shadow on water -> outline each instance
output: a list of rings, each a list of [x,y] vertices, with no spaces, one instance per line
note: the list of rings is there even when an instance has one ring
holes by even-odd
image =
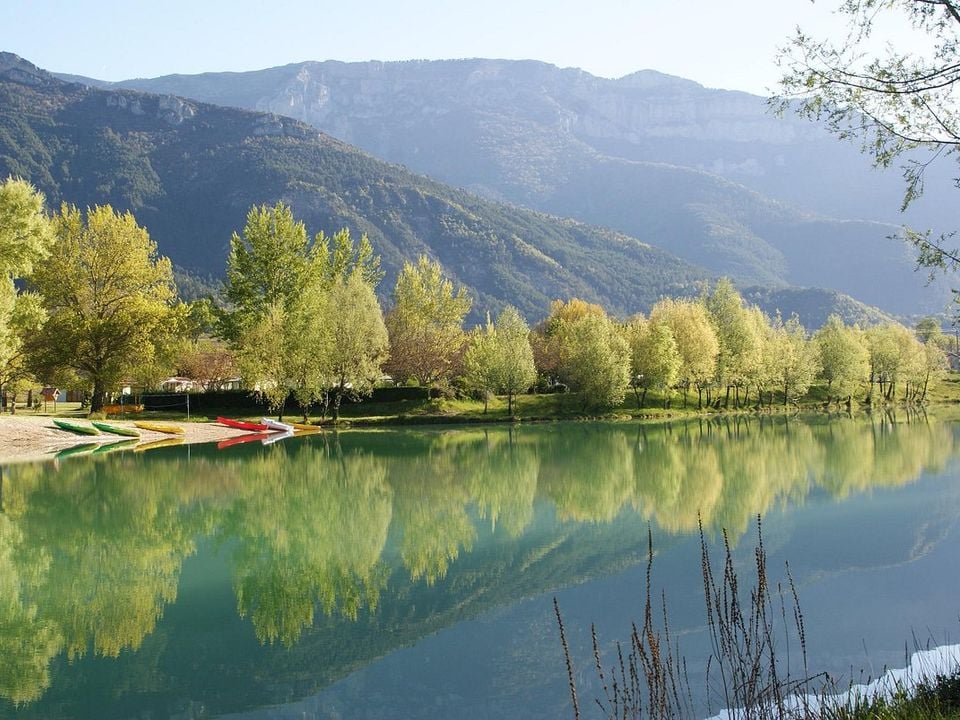
[[[839,420],[818,423],[729,417],[664,425],[572,424],[446,431],[358,432],[318,435],[268,447],[244,445],[219,453],[212,447],[171,448],[140,456],[124,453],[3,469],[0,537],[0,716],[97,716],[94,708],[110,707],[114,716],[149,711],[172,716],[199,701],[211,712],[231,712],[308,696],[384,655],[488,610],[644,562],[648,523],[665,543],[697,533],[698,517],[708,538],[726,529],[734,546],[756,516],[823,496],[839,499],[880,487],[896,487],[943,470],[955,452],[954,427],[937,423]]]

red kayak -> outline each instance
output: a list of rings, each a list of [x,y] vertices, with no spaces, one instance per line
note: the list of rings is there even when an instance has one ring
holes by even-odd
[[[236,420],[222,417],[218,417],[216,422],[227,427],[255,432],[263,432],[269,429],[266,424],[243,421]]]

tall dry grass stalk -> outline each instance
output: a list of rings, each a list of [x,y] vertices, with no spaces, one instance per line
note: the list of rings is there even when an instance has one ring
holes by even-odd
[[[699,528],[704,596],[711,653],[706,664],[706,714],[724,710],[739,720],[771,720],[815,718],[818,714],[808,699],[822,694],[826,676],[810,676],[808,671],[804,622],[794,582],[787,566],[785,587],[781,582],[772,587],[768,577],[761,522],[758,516],[754,561],[755,577],[750,588],[742,588],[727,534],[723,532],[723,566],[717,575],[701,523]],[[601,692],[595,703],[609,720],[674,720],[697,717],[685,659],[671,634],[665,593],[660,595],[660,609],[655,611],[652,596],[653,547],[652,532],[648,529],[648,548],[643,625],[632,625],[629,643],[617,642],[612,663],[603,657],[595,626],[591,627],[594,664]],[[566,640],[559,606],[555,599],[555,610],[560,628],[575,716],[580,717],[571,655]],[[791,642],[799,649],[799,677],[795,677],[791,665]]]

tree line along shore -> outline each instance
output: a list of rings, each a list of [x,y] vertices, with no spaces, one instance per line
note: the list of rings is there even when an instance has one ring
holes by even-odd
[[[495,395],[505,399],[509,416],[514,416],[516,396],[530,392],[566,392],[583,412],[602,412],[622,406],[629,393],[638,407],[737,409],[795,405],[813,397],[820,403],[850,409],[856,404],[924,403],[946,375],[949,343],[936,320],[923,320],[913,330],[893,321],[863,328],[834,317],[810,334],[796,318],[770,317],[746,302],[728,279],[721,279],[694,298],[663,298],[645,315],[614,319],[601,306],[575,298],[553,301],[546,317],[531,328],[517,309],[507,306],[474,329],[463,328],[473,301],[434,260],[424,256],[403,265],[384,312],[376,291],[383,277],[379,257],[365,235],[355,241],[347,230],[311,237],[286,204],[251,207],[243,231],[232,235],[221,293],[187,303],[179,300],[172,267],[131,213],[118,213],[107,205],[82,210],[68,205],[49,213],[43,195],[23,180],[11,178],[0,184],[0,388],[12,410],[19,396],[43,386],[88,392],[91,412],[98,413],[123,384],[150,390],[172,375],[186,376],[204,388],[219,389],[235,377],[272,412],[279,412],[292,397],[301,415],[338,418],[343,400],[359,401],[382,383],[419,386],[447,396],[482,400],[484,412]]]

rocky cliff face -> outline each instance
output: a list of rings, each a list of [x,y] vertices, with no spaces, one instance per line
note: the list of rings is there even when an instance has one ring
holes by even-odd
[[[286,115],[323,127],[364,119],[409,118],[411,113],[427,118],[460,110],[488,113],[506,113],[531,120],[582,139],[613,139],[630,143],[660,137],[786,144],[817,133],[805,123],[785,122],[766,113],[764,100],[744,93],[708,90],[696,83],[646,70],[615,80],[602,79],[578,70],[564,70],[543,63],[489,60],[463,61],[382,63],[305,63],[289,67],[289,74],[265,94],[249,100],[258,109]]]

